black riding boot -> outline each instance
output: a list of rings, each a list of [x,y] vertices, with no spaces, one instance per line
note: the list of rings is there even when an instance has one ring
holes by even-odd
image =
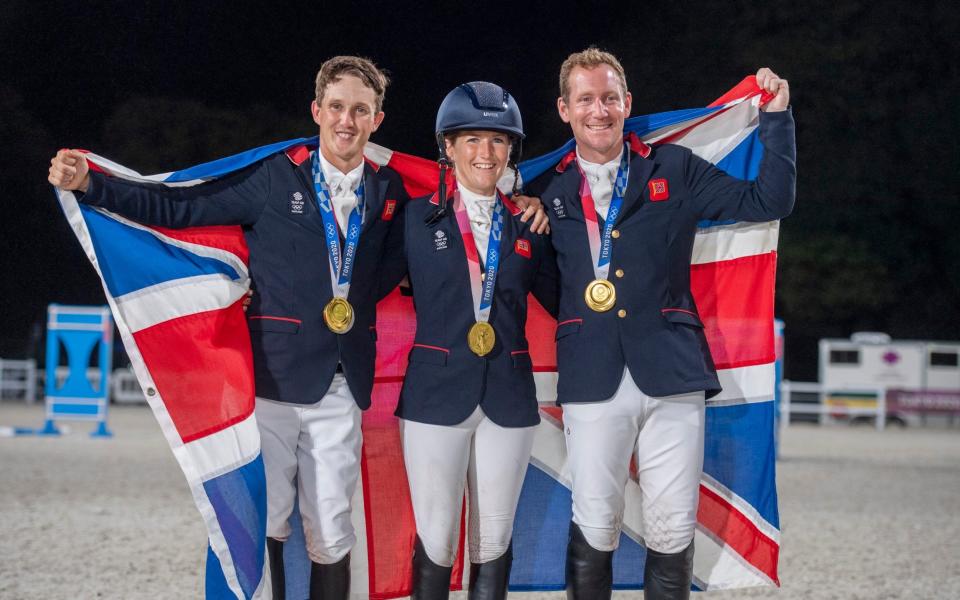
[[[507,596],[510,572],[513,557],[512,552],[512,541],[504,554],[493,561],[477,564],[472,562],[471,566],[469,588],[469,600],[505,600]]]
[[[418,535],[415,541],[413,560],[413,589],[410,600],[447,600],[449,596],[449,591],[452,567],[443,567],[432,562],[427,555]]]
[[[330,564],[321,564],[311,561],[310,588],[310,600],[348,600],[350,588],[350,557],[349,553],[336,563]]]
[[[283,557],[283,541],[268,537],[266,543],[271,576],[271,586],[274,599],[281,600],[285,600],[285,577]]]
[[[644,591],[646,600],[688,600],[690,597],[694,549],[694,545],[692,541],[685,550],[678,553],[666,554],[647,549],[647,555],[644,572]]]
[[[610,600],[612,592],[612,551],[608,552],[597,550],[590,546],[580,529],[575,523],[571,521],[566,561],[566,585],[568,600]]]

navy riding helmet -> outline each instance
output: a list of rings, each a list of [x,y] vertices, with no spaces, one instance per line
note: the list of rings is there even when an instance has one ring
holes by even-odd
[[[438,189],[439,209],[425,219],[428,225],[435,223],[446,213],[446,172],[449,167],[443,136],[448,133],[465,130],[475,130],[503,132],[514,138],[514,156],[519,157],[521,150],[521,141],[525,138],[520,110],[512,95],[496,84],[478,81],[459,85],[446,95],[439,108],[436,120],[435,133],[438,146],[440,171]],[[517,187],[516,177],[514,187]]]
[[[506,90],[495,84],[487,82],[472,82],[457,86],[442,101],[437,114],[435,132],[439,143],[445,133],[462,130],[486,130],[503,132],[520,139],[524,138],[523,126],[520,111],[515,100]]]

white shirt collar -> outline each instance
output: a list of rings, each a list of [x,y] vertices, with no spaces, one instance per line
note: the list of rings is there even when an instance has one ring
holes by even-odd
[[[458,187],[462,200],[466,203],[470,202],[475,203],[494,205],[496,197],[496,191],[493,195],[486,196],[475,193],[461,185]]]
[[[346,173],[342,172],[328,161],[318,149],[322,173],[330,191],[331,195],[335,196],[340,195],[345,195],[356,190],[359,186],[363,173],[364,163],[363,159],[358,166]]]
[[[576,154],[577,160],[584,172],[589,178],[594,180],[593,183],[601,177],[608,178],[612,181],[615,176],[624,151],[622,144],[620,152],[613,160],[603,163],[594,163],[583,159],[577,147]]]

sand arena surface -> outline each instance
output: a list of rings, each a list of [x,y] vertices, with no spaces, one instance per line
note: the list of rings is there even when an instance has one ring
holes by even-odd
[[[72,432],[60,438],[0,438],[0,599],[148,598],[202,598],[206,543],[203,528],[184,479],[146,406],[113,407],[109,423],[116,436],[111,440],[88,439],[89,424],[71,423]],[[782,528],[781,588],[702,593],[694,598],[960,599],[960,429],[892,429],[881,433],[869,428],[794,426],[785,435],[778,472]],[[0,403],[0,426],[39,426],[43,419],[43,404]],[[528,600],[563,598],[563,594],[516,594]],[[643,598],[640,592],[617,592],[615,598]]]

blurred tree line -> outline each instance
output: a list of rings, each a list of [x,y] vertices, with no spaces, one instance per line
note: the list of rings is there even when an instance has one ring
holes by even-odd
[[[794,379],[815,379],[817,338],[844,337],[857,330],[884,330],[896,338],[960,340],[960,204],[958,194],[960,120],[958,78],[958,10],[948,3],[925,1],[910,3],[843,0],[804,3],[770,0],[766,4],[666,2],[642,22],[612,23],[602,10],[577,17],[578,31],[543,29],[541,35],[564,43],[533,45],[519,58],[510,54],[456,58],[466,76],[487,71],[520,99],[529,134],[524,153],[528,158],[552,149],[570,137],[555,113],[556,69],[568,52],[595,43],[621,56],[634,98],[634,115],[704,105],[737,82],[730,73],[745,75],[767,65],[790,80],[799,147],[798,208],[781,226],[777,313],[787,324],[787,376]],[[21,356],[33,322],[41,321],[47,302],[102,303],[102,292],[59,212],[44,175],[57,144],[82,143],[145,174],[178,169],[276,140],[316,134],[303,101],[311,94],[296,80],[298,113],[221,96],[215,101],[139,94],[143,84],[121,81],[87,102],[101,102],[100,117],[71,130],[64,99],[28,99],[22,95],[37,84],[0,84],[0,134],[9,159],[0,163],[0,185],[18,209],[17,219],[3,218],[4,250],[2,254],[4,331],[0,332],[0,356]],[[435,106],[450,85],[430,83],[437,76],[414,50],[368,51],[395,72],[395,84],[388,94],[388,119],[376,140],[395,149],[432,157],[429,134]],[[29,15],[31,4],[19,1],[1,32],[16,40],[17,16]],[[462,8],[444,5],[444,17],[461,18]],[[83,39],[65,42],[82,48]]]

